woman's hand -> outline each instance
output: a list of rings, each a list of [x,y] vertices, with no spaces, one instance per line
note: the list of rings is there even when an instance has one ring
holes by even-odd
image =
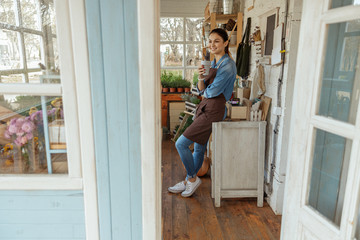
[[[205,85],[203,79],[205,78],[203,74],[204,74],[206,70],[205,70],[204,66],[200,64],[198,68],[199,73],[198,82],[198,88],[200,91],[204,89],[205,89]]]
[[[205,66],[200,64],[198,68],[199,75],[199,79],[204,79],[205,78],[203,74],[206,72],[205,68],[203,67]]]

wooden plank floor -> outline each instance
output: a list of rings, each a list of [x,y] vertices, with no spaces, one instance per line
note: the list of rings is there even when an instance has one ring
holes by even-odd
[[[280,239],[281,216],[276,216],[265,201],[263,208],[258,209],[256,199],[223,199],[220,208],[215,208],[213,200],[211,197],[211,181],[209,173],[201,178],[202,183],[192,197],[188,198],[184,198],[179,194],[168,193],[167,188],[184,179],[186,174],[173,142],[165,137],[162,146],[162,232],[164,240],[174,239],[209,240],[207,239],[222,240],[220,239],[229,240],[253,240],[257,239],[270,240]]]

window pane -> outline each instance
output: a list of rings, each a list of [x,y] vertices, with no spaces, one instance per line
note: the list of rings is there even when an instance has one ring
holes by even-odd
[[[2,75],[1,78],[1,83],[20,83],[25,82],[25,78],[24,74],[11,74],[7,75]]]
[[[41,37],[38,35],[24,33],[25,49],[26,53],[27,67],[30,68],[39,68],[39,64],[45,65],[44,64],[43,60],[42,62],[41,51]]]
[[[331,7],[331,8],[335,8],[349,5],[360,5],[360,0],[332,0]]]
[[[359,34],[360,28],[360,20],[355,20],[357,21],[346,22],[329,25],[326,52],[324,60],[324,68],[322,78],[322,85],[319,102],[318,110],[318,114],[324,116],[346,122],[355,123],[355,119],[359,97],[357,93],[360,89],[360,82],[359,73],[360,65],[358,58],[360,55],[360,38]]]
[[[56,18],[54,6],[53,2],[49,2],[48,5],[44,4],[43,5],[42,4],[41,11],[43,15],[43,25],[51,29],[49,32],[53,34],[56,34],[56,21],[55,16]]]
[[[14,0],[1,0],[0,18],[0,22],[13,25],[16,25],[14,7]]]
[[[17,33],[13,31],[4,30],[0,30],[0,71],[2,70],[17,69],[22,68],[22,62],[20,57],[21,55],[19,41],[20,37],[19,33]]]
[[[314,208],[334,223],[340,225],[347,176],[348,172],[348,165],[350,157],[351,145],[351,140],[320,130],[316,130],[316,136],[314,145],[311,174],[311,180],[309,193],[308,204]]]
[[[47,174],[49,170],[48,162],[52,162],[57,161],[62,163],[61,171],[56,170],[52,164],[52,173],[64,173],[64,169],[67,169],[66,142],[64,127],[64,117],[61,97],[50,97],[10,95],[0,95],[0,173],[14,174],[25,173]],[[42,108],[45,104],[46,112],[46,118],[48,122],[48,127],[44,126],[45,123]],[[62,153],[60,159],[55,157],[49,157],[55,154],[59,154]]]
[[[186,47],[186,65],[189,66],[198,66],[200,63],[202,59],[202,48],[201,44],[187,44]]]
[[[175,76],[179,75],[182,76],[183,76],[183,72],[182,69],[162,69],[161,72],[162,73],[166,72],[167,74],[171,74],[170,73]]]
[[[185,79],[191,82],[191,83],[195,82],[193,81],[195,77],[197,80],[198,76],[198,70],[196,69],[186,69]]]
[[[42,75],[42,73],[40,72],[32,72],[28,74],[29,82],[30,83],[40,83],[40,78]]]
[[[68,172],[67,155],[68,154],[63,153],[60,153],[56,154],[51,154],[52,162],[53,173],[63,174],[67,174]]]
[[[181,44],[162,44],[160,45],[161,61],[161,65],[162,67],[167,66],[183,66],[183,45]]]
[[[186,40],[189,41],[201,41],[202,35],[202,27],[203,19],[201,18],[186,18],[185,23],[186,21]]]
[[[360,240],[360,207],[359,205],[358,210],[357,223],[355,237],[357,240]]]
[[[37,30],[41,30],[40,22],[40,18],[39,11],[38,1],[34,0],[21,0],[20,3],[21,8],[22,20],[23,25],[25,28],[29,28]]]
[[[183,18],[160,18],[160,40],[163,41],[184,41],[183,37],[184,33],[183,34],[184,29],[183,22]]]

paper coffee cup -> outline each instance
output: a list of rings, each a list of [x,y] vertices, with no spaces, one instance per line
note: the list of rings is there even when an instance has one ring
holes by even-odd
[[[203,65],[205,70],[205,73],[203,74],[204,76],[209,74],[209,72],[211,65],[211,61],[201,61],[201,65]]]

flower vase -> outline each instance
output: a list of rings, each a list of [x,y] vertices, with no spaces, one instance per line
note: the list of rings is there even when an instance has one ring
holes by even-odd
[[[35,147],[35,143],[34,139],[33,139],[29,141],[26,147],[27,154],[28,158],[28,171],[32,173],[36,173],[38,171],[39,165],[39,160],[36,156]]]
[[[24,173],[26,169],[25,170],[26,164],[26,163],[28,160],[24,154],[22,153],[26,151],[22,149],[25,147],[16,146],[15,148],[14,146],[14,173]]]
[[[36,161],[34,144],[32,140],[30,142],[20,147],[18,147],[14,148],[14,173],[33,173],[37,171],[38,169],[38,161]]]

